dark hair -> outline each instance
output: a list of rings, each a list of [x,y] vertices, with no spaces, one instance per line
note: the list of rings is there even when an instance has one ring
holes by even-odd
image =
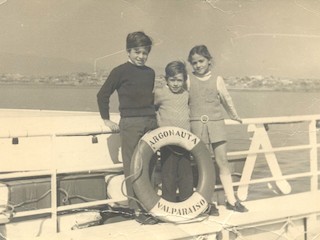
[[[210,53],[205,45],[198,45],[194,47],[190,50],[188,58],[188,62],[191,63],[192,61],[192,56],[195,54],[201,55],[202,56],[209,60],[212,60],[212,57]]]
[[[173,61],[169,63],[168,63],[165,69],[165,79],[168,79],[169,77],[173,77],[178,74],[182,73],[183,75],[184,80],[186,81],[188,77],[187,74],[187,72],[185,64],[181,61]]]
[[[151,51],[152,43],[152,41],[150,37],[143,32],[142,31],[138,31],[136,32],[130,33],[127,35],[126,42],[126,49],[129,50],[133,48],[142,47],[146,47],[149,53]]]

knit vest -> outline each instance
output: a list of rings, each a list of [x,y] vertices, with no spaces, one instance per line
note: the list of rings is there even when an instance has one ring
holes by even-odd
[[[189,96],[190,96],[189,100],[190,114],[191,120],[200,120],[201,116],[206,115],[208,116],[210,120],[223,120],[223,114],[217,88],[217,77],[213,75],[208,80],[202,81],[197,78],[193,75],[190,75],[190,87]]]

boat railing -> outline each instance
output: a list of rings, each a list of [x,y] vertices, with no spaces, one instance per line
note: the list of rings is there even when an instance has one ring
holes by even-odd
[[[318,184],[318,177],[320,173],[318,169],[318,149],[320,145],[317,141],[317,134],[316,121],[320,119],[320,115],[310,115],[306,116],[295,116],[281,117],[259,118],[249,118],[243,120],[243,125],[248,125],[248,131],[253,131],[253,136],[250,149],[245,151],[237,151],[229,152],[227,156],[245,156],[246,160],[241,178],[239,182],[235,182],[234,185],[239,187],[238,194],[240,190],[240,198],[246,199],[248,192],[248,186],[253,184],[269,182],[278,182],[280,190],[285,194],[290,193],[290,187],[286,181],[288,179],[304,177],[310,177],[310,191],[313,192],[319,191]],[[0,173],[0,180],[4,180],[20,178],[25,178],[41,176],[50,176],[51,190],[51,207],[49,208],[19,212],[15,213],[12,217],[16,218],[46,214],[50,214],[54,224],[53,229],[58,232],[58,214],[65,211],[70,211],[78,209],[90,208],[113,203],[121,202],[127,200],[124,198],[99,200],[95,201],[62,206],[57,205],[58,190],[57,187],[57,177],[59,174],[74,173],[89,173],[97,171],[101,172],[119,169],[122,167],[122,163],[115,164],[100,166],[89,168],[55,169],[51,169],[35,171],[12,172]],[[265,128],[265,124],[280,124],[295,123],[297,122],[308,123],[308,142],[302,145],[282,147],[271,147],[268,133]],[[280,169],[276,158],[274,152],[293,151],[298,151],[300,150],[310,150],[310,171],[296,174],[283,175]],[[265,154],[270,168],[273,168],[272,177],[268,177],[259,179],[251,179],[251,175],[253,170],[257,154]],[[101,130],[93,129],[93,131],[77,132],[73,131],[59,132],[56,133],[51,131],[46,133],[42,132],[41,136],[46,135],[54,137],[61,136],[77,136],[103,134],[110,134],[109,130],[99,128]],[[14,134],[2,135],[1,138],[38,137],[38,133],[33,134],[29,132],[27,135],[25,133],[19,134]],[[234,125],[240,123],[230,120],[226,120],[226,125]],[[256,140],[260,141],[254,146],[252,142]],[[257,134],[256,138],[254,134]]]
[[[318,169],[318,149],[320,145],[317,140],[317,122],[320,118],[320,115],[306,115],[302,116],[271,117],[261,118],[252,118],[243,120],[243,124],[248,125],[248,130],[257,134],[257,138],[252,140],[250,148],[248,151],[239,151],[229,152],[227,156],[238,156],[243,155],[247,156],[246,161],[241,180],[237,183],[234,183],[234,186],[241,186],[258,183],[282,180],[305,177],[310,177],[310,189],[312,192],[319,191],[318,186],[318,176],[320,172]],[[308,141],[306,144],[295,145],[283,147],[273,147],[271,144],[266,127],[269,124],[289,124],[292,123],[307,123]],[[273,153],[280,152],[298,151],[301,150],[309,150],[310,152],[309,158],[310,162],[310,172],[282,175],[276,157]],[[272,163],[268,162],[270,168],[276,168],[277,172],[271,177],[253,180],[246,180],[245,172],[250,160],[250,156],[255,156],[258,154],[266,154],[266,158],[268,158],[268,154],[272,154]],[[251,148],[255,140],[259,139],[260,143],[253,151]],[[226,125],[233,125],[238,124],[234,121],[230,120],[226,120]],[[261,149],[258,149],[260,145]]]

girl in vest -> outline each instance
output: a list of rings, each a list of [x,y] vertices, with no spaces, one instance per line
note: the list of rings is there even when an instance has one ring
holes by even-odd
[[[208,148],[212,147],[219,170],[220,174],[220,179],[226,195],[226,208],[233,211],[244,212],[248,211],[246,207],[236,200],[233,189],[231,174],[227,158],[227,136],[224,121],[222,106],[224,107],[231,119],[242,123],[234,107],[231,97],[226,88],[223,78],[214,74],[211,70],[212,64],[212,57],[205,45],[200,45],[192,48],[189,53],[188,60],[194,70],[190,77],[189,88],[189,93],[190,97],[189,102],[190,109],[191,131],[207,144]],[[214,203],[213,202],[211,205],[210,215],[220,215]]]

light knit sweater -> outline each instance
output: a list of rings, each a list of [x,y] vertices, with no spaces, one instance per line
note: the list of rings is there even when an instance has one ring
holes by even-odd
[[[157,119],[159,127],[168,126],[173,126],[182,128],[190,131],[189,110],[188,102],[189,96],[188,91],[183,91],[179,93],[173,93],[166,84],[165,86],[161,87],[155,89],[155,105],[157,109]]]

